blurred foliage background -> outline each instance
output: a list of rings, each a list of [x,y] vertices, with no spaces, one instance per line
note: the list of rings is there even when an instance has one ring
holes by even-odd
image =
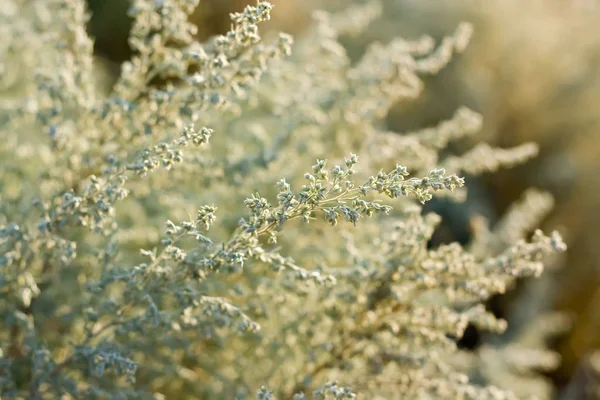
[[[485,127],[478,137],[492,144],[509,147],[528,141],[536,141],[541,146],[540,157],[521,167],[489,175],[478,181],[468,180],[470,199],[462,205],[434,203],[433,208],[445,218],[446,223],[436,241],[465,241],[482,217],[492,222],[529,186],[550,191],[556,198],[556,206],[544,229],[560,229],[569,244],[568,254],[539,282],[523,282],[510,294],[493,300],[489,305],[497,314],[508,319],[512,334],[523,329],[532,318],[544,311],[555,310],[567,312],[573,322],[569,330],[549,345],[560,352],[562,359],[561,368],[550,375],[563,399],[585,398],[583,388],[599,384],[600,378],[593,364],[599,364],[600,330],[600,146],[600,2],[596,0],[557,0],[537,1],[505,0],[501,2],[396,0],[385,0],[384,18],[373,25],[366,35],[345,42],[351,55],[358,57],[366,45],[375,40],[386,42],[396,36],[415,38],[425,34],[440,38],[454,30],[458,22],[465,20],[475,24],[474,40],[466,52],[438,75],[427,79],[425,95],[407,105],[398,105],[388,117],[390,128],[399,131],[407,131],[435,124],[450,117],[459,106],[465,105],[483,114]],[[127,16],[128,1],[124,0],[88,0],[92,16],[89,29],[96,42],[96,52],[109,80],[118,72],[120,63],[130,55],[127,39],[130,21]],[[275,4],[274,17],[267,28],[297,34],[309,23],[311,10],[319,8],[336,9],[350,4],[353,0],[271,0]],[[253,0],[204,0],[193,16],[201,38],[225,32],[229,26],[229,12],[241,9]],[[463,340],[464,347],[478,346],[479,333],[471,329]]]

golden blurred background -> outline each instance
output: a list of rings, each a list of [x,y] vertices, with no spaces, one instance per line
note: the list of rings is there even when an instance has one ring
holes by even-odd
[[[553,0],[541,1],[505,0],[498,2],[462,1],[384,0],[384,17],[362,36],[343,41],[351,55],[357,58],[368,43],[377,40],[385,42],[396,36],[413,38],[426,34],[439,38],[452,32],[460,21],[471,21],[475,27],[474,39],[465,53],[437,76],[427,78],[425,95],[409,106],[398,107],[387,117],[391,129],[403,131],[435,124],[450,117],[459,106],[465,105],[483,114],[484,127],[478,139],[504,147],[535,140],[540,146],[540,157],[521,167],[488,175],[477,181],[476,205],[447,215],[455,219],[450,230],[456,239],[466,231],[480,209],[489,218],[500,215],[526,188],[534,186],[551,192],[556,198],[555,209],[544,225],[545,229],[559,229],[569,244],[568,254],[550,273],[551,282],[530,296],[519,296],[517,292],[527,290],[527,282],[517,286],[516,292],[494,300],[490,306],[501,315],[531,307],[530,315],[539,311],[556,310],[567,312],[574,322],[571,330],[548,345],[560,352],[562,359],[561,368],[551,375],[562,398],[586,398],[581,390],[592,381],[600,382],[600,376],[589,366],[600,348],[600,173],[600,0]],[[96,40],[96,51],[110,75],[118,74],[119,63],[128,58],[127,36],[130,22],[126,15],[128,2],[124,0],[88,0],[92,14],[89,31]],[[317,8],[336,9],[351,4],[352,0],[272,0],[276,7],[267,29],[298,33],[310,22],[310,11]],[[229,12],[241,9],[254,0],[203,0],[193,18],[199,29],[199,38],[205,38],[229,29]]]

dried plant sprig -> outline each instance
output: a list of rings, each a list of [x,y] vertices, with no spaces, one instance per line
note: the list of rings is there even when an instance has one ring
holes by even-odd
[[[476,147],[459,157],[449,157],[442,162],[442,165],[449,170],[454,171],[460,171],[468,174],[475,175],[487,172],[494,172],[501,168],[509,168],[523,163],[538,155],[539,149],[535,143],[528,143],[509,149],[493,148],[487,144],[483,143],[476,146]]]
[[[534,154],[532,145],[501,151],[480,146],[464,156],[446,159],[439,169],[439,153],[452,141],[477,132],[482,118],[465,108],[437,126],[404,134],[388,131],[384,120],[393,104],[419,96],[424,84],[420,76],[435,73],[465,48],[472,31],[465,23],[436,49],[432,37],[370,45],[361,59],[353,63],[339,38],[362,32],[383,13],[381,2],[368,2],[339,14],[315,12],[315,26],[296,40],[283,33],[263,42],[257,26],[270,18],[271,4],[262,1],[231,15],[231,30],[204,43],[194,41],[195,28],[188,20],[197,0],[135,0],[129,13],[135,18],[129,42],[135,54],[124,66],[113,90],[93,83],[92,40],[84,33],[87,14],[83,0],[51,0],[28,5],[22,16],[15,12],[26,1],[6,0],[0,8],[9,41],[0,44],[0,57],[25,67],[2,77],[2,85],[24,91],[0,101],[0,131],[12,133],[0,145],[0,155],[9,167],[0,171],[0,318],[0,394],[17,398],[150,398],[154,397],[267,398],[395,398],[514,398],[513,394],[453,367],[452,361],[462,354],[456,344],[469,324],[499,334],[507,323],[486,310],[481,302],[508,289],[516,278],[539,275],[545,255],[565,250],[561,237],[536,231],[532,241],[522,241],[546,210],[546,198],[528,196],[522,207],[531,209],[531,219],[512,220],[523,211],[518,205],[492,233],[494,245],[479,252],[453,243],[431,248],[430,241],[441,218],[420,207],[435,195],[451,194],[465,183],[459,172],[478,173],[524,161]],[[361,153],[361,167],[377,173],[369,177],[357,170],[358,157]],[[22,162],[37,153],[41,163]],[[314,158],[318,160],[307,174],[302,171]],[[327,160],[344,160],[329,167]]]

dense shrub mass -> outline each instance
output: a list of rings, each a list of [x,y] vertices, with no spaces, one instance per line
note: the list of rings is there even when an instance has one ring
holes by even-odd
[[[534,227],[553,204],[549,195],[531,189],[495,227],[479,226],[468,247],[453,243],[431,248],[428,244],[441,217],[423,212],[422,205],[436,196],[462,202],[466,195],[462,174],[474,175],[525,162],[538,152],[532,142],[507,150],[480,144],[461,156],[444,151],[450,142],[478,133],[482,118],[464,107],[438,126],[408,133],[390,132],[383,121],[392,106],[418,97],[423,87],[421,77],[437,73],[467,47],[472,28],[466,22],[437,46],[430,37],[371,44],[359,61],[351,62],[339,38],[359,34],[382,10],[376,0],[335,15],[315,11],[313,27],[295,41],[286,33],[262,40],[257,26],[269,19],[272,6],[264,1],[231,15],[232,30],[203,44],[194,41],[195,27],[186,21],[198,0],[134,0],[129,14],[134,20],[129,43],[135,53],[110,91],[95,76],[92,41],[85,32],[87,14],[82,0],[5,0],[0,8],[2,68],[0,210],[0,394],[7,398],[156,398],[265,399],[426,398],[511,399],[521,396],[515,388],[492,385],[484,365],[504,361],[524,368],[556,363],[554,355],[540,348],[529,348],[530,359],[518,360],[513,349],[483,349],[472,359],[456,346],[469,324],[498,333],[507,327],[482,305],[492,294],[503,293],[516,278],[541,275],[543,255],[566,250],[559,233],[546,236]]]

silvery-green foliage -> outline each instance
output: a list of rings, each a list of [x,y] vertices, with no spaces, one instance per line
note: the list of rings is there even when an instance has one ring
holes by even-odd
[[[484,309],[482,301],[505,290],[515,278],[540,275],[544,254],[565,250],[559,234],[536,231],[530,241],[523,238],[533,226],[515,224],[511,218],[495,232],[484,231],[470,251],[455,243],[429,249],[428,242],[441,218],[420,208],[435,195],[464,194],[462,172],[475,174],[526,161],[538,151],[533,144],[507,150],[480,146],[463,156],[443,158],[439,153],[449,142],[477,132],[482,118],[464,107],[440,126],[407,133],[388,132],[383,121],[391,105],[418,97],[423,85],[420,76],[436,73],[466,47],[472,28],[464,23],[437,47],[431,37],[372,44],[358,62],[351,62],[338,38],[360,33],[382,9],[375,1],[338,15],[316,12],[312,29],[295,40],[283,33],[261,41],[258,25],[269,18],[272,6],[264,1],[231,15],[232,30],[203,44],[194,40],[195,27],[186,21],[198,0],[135,0],[131,5],[133,58],[123,64],[120,77],[107,97],[94,79],[93,43],[85,32],[86,13],[83,0],[44,0],[35,3],[32,13],[11,18],[21,1],[7,0],[0,7],[11,32],[27,32],[30,44],[11,36],[32,61],[6,79],[21,82],[19,96],[3,103],[1,153],[6,166],[0,171],[0,393],[7,398],[312,398],[316,399],[381,398],[515,398],[512,392],[469,380],[469,375],[452,366],[459,352],[456,344],[469,323],[499,333],[506,325]],[[25,54],[2,47],[2,64],[11,67]]]

